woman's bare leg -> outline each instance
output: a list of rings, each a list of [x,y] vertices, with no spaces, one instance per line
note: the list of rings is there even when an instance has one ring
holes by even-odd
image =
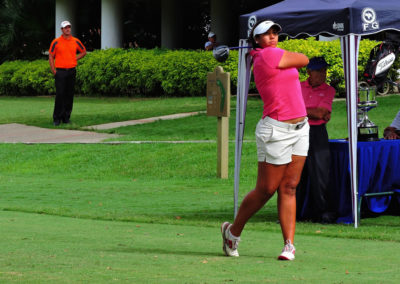
[[[293,155],[292,158],[292,162],[288,164],[278,190],[278,211],[280,223],[284,241],[290,240],[293,245],[294,240],[296,221],[296,188],[299,182],[306,157]]]
[[[275,165],[269,164],[265,162],[258,162],[258,174],[257,181],[255,189],[249,192],[244,199],[241,204],[237,215],[233,224],[230,229],[230,232],[235,236],[239,237],[244,227],[247,222],[256,212],[262,208],[265,204],[273,195],[280,185],[286,171],[287,164],[283,165]]]

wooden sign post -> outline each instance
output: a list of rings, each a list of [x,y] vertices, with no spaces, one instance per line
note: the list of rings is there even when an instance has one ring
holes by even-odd
[[[207,116],[217,116],[218,120],[217,131],[217,176],[224,179],[228,179],[228,164],[229,142],[229,127],[230,105],[230,72],[224,72],[222,67],[218,66],[212,72],[208,73],[207,80]]]

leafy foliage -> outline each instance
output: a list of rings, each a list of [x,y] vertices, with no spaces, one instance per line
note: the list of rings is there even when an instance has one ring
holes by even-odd
[[[41,58],[43,51],[47,50],[49,44],[54,34],[54,24],[49,19],[54,18],[52,13],[53,1],[49,0],[26,0],[22,1],[8,0],[2,0],[0,3],[0,17],[1,21],[0,28],[0,63],[6,60],[27,59],[31,60]]]
[[[295,52],[302,52],[310,58],[317,56],[323,56],[330,66],[327,71],[327,82],[331,84],[336,89],[338,96],[343,96],[345,93],[345,89],[344,74],[340,41],[341,40],[328,41],[317,41],[315,38],[311,37],[307,39],[293,40],[282,41],[278,46],[284,49]],[[360,42],[359,52],[358,69],[359,77],[360,77],[368,60],[370,51],[378,42],[365,39]],[[301,81],[305,80],[307,77],[306,69],[304,68],[299,71]]]
[[[232,50],[227,61],[221,64],[214,59],[211,52],[199,50],[170,50],[157,48],[148,50],[144,49],[117,49],[97,50],[90,53],[78,63],[76,92],[86,96],[100,95],[105,96],[162,96],[166,95],[181,96],[202,96],[206,93],[207,73],[213,71],[216,66],[221,65],[225,72],[231,72],[232,93],[236,91],[238,71],[238,54],[237,50]],[[6,62],[0,65],[0,95],[46,95],[55,93],[54,80],[50,73],[47,60],[38,60],[34,61],[20,61]],[[328,42],[316,41],[313,37],[308,39],[288,40],[282,42],[278,45],[286,50],[304,53],[310,58],[316,56],[325,56],[327,62],[331,65],[328,70],[328,80],[336,89],[339,96],[343,95],[345,91],[343,66],[341,56],[340,40]],[[360,45],[359,62],[359,75],[362,73],[368,59],[370,51],[378,42],[368,40],[362,40]],[[306,69],[302,68],[300,72],[300,81],[307,78]],[[256,92],[254,82],[250,83],[250,92]],[[394,67],[391,72],[396,72]]]

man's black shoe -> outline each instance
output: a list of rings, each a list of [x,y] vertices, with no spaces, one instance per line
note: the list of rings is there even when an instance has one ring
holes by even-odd
[[[55,120],[53,123],[54,126],[59,126],[60,125],[60,121],[59,120]]]
[[[70,123],[70,119],[63,119],[63,123],[65,124],[69,124]]]

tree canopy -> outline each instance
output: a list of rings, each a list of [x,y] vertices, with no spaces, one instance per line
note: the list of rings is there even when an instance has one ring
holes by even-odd
[[[0,63],[7,60],[22,59],[32,59],[39,58],[48,47],[54,35],[54,4],[52,0],[24,0],[20,1],[10,0],[0,0]]]

